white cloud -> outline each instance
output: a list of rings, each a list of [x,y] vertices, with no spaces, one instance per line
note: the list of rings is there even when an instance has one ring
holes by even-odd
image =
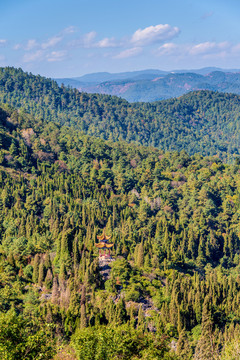
[[[13,48],[15,50],[23,49],[27,51],[32,50],[34,48],[39,47],[39,45],[35,39],[29,39],[25,45],[19,43],[14,45]]]
[[[108,38],[108,37],[101,39],[103,40],[96,41],[97,34],[95,31],[91,31],[91,32],[85,34],[78,39],[72,41],[70,44],[73,47],[93,48],[111,48],[120,46],[120,42],[119,42],[114,38]]]
[[[206,54],[207,55],[227,50],[230,46],[231,45],[227,42],[215,43],[217,42],[203,42],[205,43],[200,43],[196,45],[192,46],[192,47],[190,50],[190,54],[195,55],[202,55]]]
[[[34,39],[30,39],[24,44],[15,44],[13,47],[14,50],[18,50],[22,49],[26,51],[30,51],[34,49],[34,48],[38,48],[39,51],[43,49],[44,50],[53,47],[59,43],[64,38],[61,36],[53,36],[46,41],[41,43],[39,43]],[[28,57],[26,54],[26,58]],[[29,58],[31,55],[30,53]]]
[[[142,48],[140,47],[135,47],[133,48],[132,48],[124,50],[115,56],[114,57],[114,58],[119,59],[127,58],[132,57],[138,55],[142,52]]]
[[[87,48],[90,47],[92,47],[94,41],[97,35],[98,34],[94,31],[92,31],[90,32],[85,34],[80,40],[81,43],[82,41],[82,45]]]
[[[64,60],[66,55],[66,51],[53,51],[47,56],[47,60],[48,62],[52,62],[63,61]]]
[[[178,27],[173,27],[167,24],[161,24],[154,26],[150,26],[144,29],[139,29],[131,36],[127,36],[123,38],[117,39],[113,37],[106,37],[99,40],[96,40],[98,34],[94,31],[87,33],[76,39],[69,42],[69,46],[73,48],[81,47],[84,48],[109,48],[122,47],[122,52],[115,56],[122,58],[132,56],[140,52],[139,48],[143,46],[148,45],[159,42],[164,42],[178,35],[180,31]]]
[[[35,39],[32,39],[28,40],[26,47],[25,45],[25,50],[31,50],[35,47],[38,46],[37,41]]]
[[[157,53],[159,55],[175,55],[178,51],[179,53],[179,46],[173,43],[166,43],[164,44],[158,48]]]
[[[20,44],[15,44],[13,47],[14,50],[18,50],[22,48],[22,45]]]
[[[64,34],[71,34],[76,32],[77,30],[75,26],[70,26],[66,28],[61,32]]]
[[[145,29],[138,29],[133,35],[131,39],[131,42],[137,45],[147,45],[158,42],[163,42],[175,37],[180,33],[180,29],[176,27],[173,27],[168,24],[158,24],[160,25],[146,27]]]
[[[67,52],[63,50],[61,51],[51,51],[49,54],[46,49],[45,51],[41,49],[34,52],[27,52],[23,57],[23,62],[28,63],[37,61],[42,61],[55,62],[62,61],[65,59]]]
[[[103,48],[115,47],[119,46],[119,45],[114,38],[105,38],[101,40],[95,44],[96,47]]]
[[[0,39],[0,46],[2,46],[6,45],[7,41],[6,39]]]
[[[240,49],[240,45],[233,45],[227,42],[202,42],[204,43],[192,44],[183,44],[167,43],[160,46],[155,53],[158,56],[162,56],[183,57],[181,58],[188,57],[192,56],[195,60],[196,57],[205,59],[209,58],[218,57],[224,57],[233,56],[234,52],[237,54]]]
[[[42,59],[43,59],[44,51],[42,50],[38,50],[32,53],[26,53],[23,57],[23,62],[28,63],[28,62],[32,62],[38,60],[38,61]]]
[[[76,32],[76,28],[73,26],[69,26],[61,31],[60,33],[46,40],[41,42],[34,39],[30,39],[25,43],[18,43],[13,46],[13,50],[18,50],[22,49],[26,51],[29,51],[34,49],[41,49],[45,50],[48,49],[53,48],[58,45],[58,44],[64,40],[64,38]],[[0,46],[1,44],[1,39],[0,41]]]
[[[46,49],[54,46],[59,43],[62,39],[62,37],[60,36],[55,36],[53,37],[48,39],[46,42],[42,43],[41,47],[43,48],[41,49]]]
[[[145,45],[149,45],[158,42],[164,42],[178,35],[180,31],[178,27],[172,27],[167,24],[164,25],[160,24],[155,26],[151,26],[144,29],[138,29],[132,36],[119,39],[115,39],[114,37],[106,37],[96,42],[97,33],[94,31],[85,34],[78,39],[76,39],[70,42],[70,46],[74,47],[95,48],[108,48],[121,47],[125,48],[124,53],[128,54],[133,49],[138,48]],[[131,49],[127,48],[131,47]]]

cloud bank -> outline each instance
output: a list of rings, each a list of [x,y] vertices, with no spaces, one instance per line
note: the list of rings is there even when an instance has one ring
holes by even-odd
[[[11,46],[6,39],[0,39],[0,47],[12,46],[12,50],[21,52],[18,56],[24,64],[26,63],[31,64],[43,62],[48,63],[60,62],[75,58],[84,59],[88,64],[89,58],[104,59],[108,59],[108,61],[124,61],[141,55],[141,59],[147,59],[160,61],[159,66],[162,63],[167,64],[168,60],[177,63],[183,61],[205,61],[209,60],[217,62],[220,59],[237,59],[240,54],[240,42],[234,44],[228,41],[211,41],[207,40],[199,43],[181,43],[181,32],[180,28],[166,24],[157,24],[138,29],[132,33],[120,38],[112,36],[102,37],[94,30],[81,34],[78,28],[71,26],[64,29],[59,33],[45,39],[37,39],[31,38],[23,43],[19,43]]]
[[[204,58],[211,57],[227,57],[236,55],[240,53],[240,44],[232,44],[226,41],[224,42],[211,42],[207,41],[202,43],[194,44],[184,44],[166,43],[160,46],[155,53],[158,56],[167,56],[178,57],[176,56],[182,57],[186,56],[187,57],[200,57]]]

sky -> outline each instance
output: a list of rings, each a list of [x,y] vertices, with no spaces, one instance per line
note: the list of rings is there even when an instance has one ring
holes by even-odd
[[[108,72],[112,73],[148,69],[172,70],[181,69],[196,69],[212,66],[227,69],[240,69],[240,0],[234,0],[146,0],[10,0],[0,0],[0,66],[9,66],[20,67],[25,71],[53,78],[60,77],[78,77],[88,73],[103,72]]]

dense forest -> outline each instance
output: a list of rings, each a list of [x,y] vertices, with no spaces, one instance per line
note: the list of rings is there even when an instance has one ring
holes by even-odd
[[[239,177],[240,167],[238,158],[234,165],[226,165],[217,157],[189,156],[185,151],[168,153],[154,148],[119,142],[107,141],[86,135],[72,127],[63,126],[2,104],[0,115],[0,163],[1,190],[0,205],[0,353],[2,359],[102,359],[231,359],[239,356],[240,327],[239,299],[240,295],[240,229],[239,224],[240,186]],[[104,228],[111,235],[113,260],[109,278],[104,280],[98,261],[98,250],[94,245]]]
[[[239,128],[240,96],[232,94],[218,93],[210,91],[199,91],[190,93],[179,98],[152,103],[135,103],[131,104],[119,98],[103,95],[81,93],[77,90],[64,87],[59,87],[55,81],[23,72],[21,69],[9,68],[0,68],[0,102],[9,104],[18,109],[22,109],[33,115],[37,121],[53,122],[59,126],[66,125],[82,131],[87,134],[109,140],[116,141],[120,139],[146,146],[153,146],[165,151],[179,151],[184,150],[191,155],[199,152],[203,155],[215,155],[227,162],[233,162],[235,157],[239,155],[240,141]]]
[[[236,158],[234,164],[226,164],[217,156],[190,155],[184,150],[170,152],[125,141],[123,136],[118,140],[113,137],[106,140],[89,135],[89,129],[100,129],[102,120],[106,129],[119,121],[123,103],[127,114],[133,112],[133,119],[141,119],[144,107],[164,108],[163,103],[130,105],[118,98],[81,94],[66,88],[58,88],[54,82],[9,68],[1,72],[0,144],[0,358],[6,360],[31,359],[94,360],[133,359],[197,360],[218,359],[227,360],[239,358],[240,326],[240,177],[240,160]],[[202,92],[185,96],[184,111],[191,105],[196,114],[200,99],[208,97],[212,107],[215,98],[216,113],[220,114],[237,108],[238,96]],[[99,258],[99,252],[95,244],[105,228],[113,244],[110,271],[105,277]],[[99,127],[94,124],[96,112],[104,108]],[[173,105],[177,101],[184,106],[180,99],[164,103]],[[56,94],[62,94],[61,102],[52,106],[59,99]],[[181,123],[190,124],[187,116]],[[6,71],[9,81],[2,80]],[[69,95],[69,104],[62,104]],[[105,118],[109,107],[110,119]],[[82,129],[83,119],[87,125]]]

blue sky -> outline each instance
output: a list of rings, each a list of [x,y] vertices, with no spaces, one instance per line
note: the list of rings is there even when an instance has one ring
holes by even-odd
[[[71,77],[99,71],[117,72],[147,69],[160,69],[164,70],[185,69],[192,69],[210,66],[215,66],[225,68],[240,68],[240,0],[203,0],[199,1],[181,0],[150,0],[146,1],[138,0],[86,0],[0,0],[0,11],[1,15],[0,30],[0,66],[10,66],[21,67],[26,71],[50,77]]]

